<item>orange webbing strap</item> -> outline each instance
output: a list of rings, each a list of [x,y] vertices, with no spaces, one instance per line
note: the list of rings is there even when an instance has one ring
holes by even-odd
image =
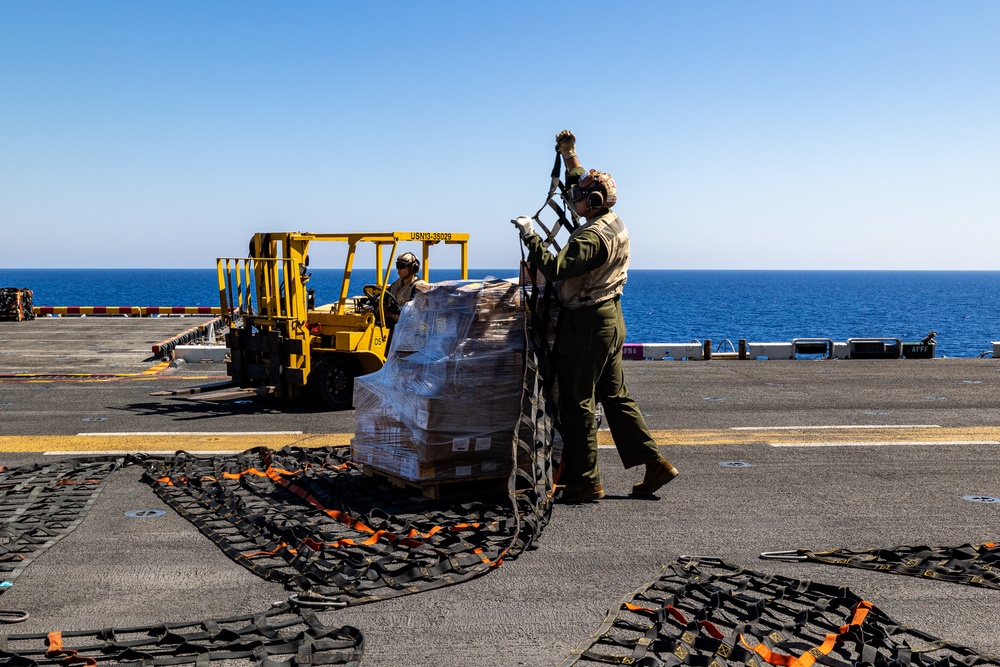
[[[240,554],[240,557],[245,558],[255,558],[261,556],[272,556],[284,549],[288,549],[289,553],[296,554],[297,550],[293,548],[289,547],[288,543],[283,541],[274,549],[269,551],[265,550],[246,554]]]
[[[798,657],[775,652],[761,642],[752,647],[745,641],[741,633],[739,637],[742,644],[747,648],[754,651],[767,663],[781,667],[810,667],[817,661],[817,654],[827,656],[847,633],[862,624],[873,606],[871,602],[863,600],[856,605],[853,616],[850,622],[840,627],[838,632],[827,634],[823,643],[805,652]]]
[[[383,538],[409,548],[430,547],[436,551],[440,551],[426,542],[414,538],[414,532],[417,536],[429,537],[443,528],[439,526],[434,528],[425,535],[421,536],[419,532],[411,530],[410,534],[406,537],[384,530],[377,531],[351,516],[343,512],[326,508],[315,496],[296,484],[285,478],[282,474],[287,472],[269,467],[266,473],[271,480],[287,489],[321,512],[351,528],[363,532],[369,533],[371,537],[360,543],[364,545],[373,545]],[[340,546],[344,544],[356,544],[352,541],[338,540],[333,546]],[[482,562],[491,564],[491,559],[481,556]],[[480,548],[473,553],[483,553]],[[499,560],[491,565],[499,564]]]
[[[236,473],[222,473],[224,479],[237,480],[246,475],[268,478],[292,492],[320,511],[351,528],[368,533],[372,536],[361,542],[347,538],[325,545],[333,547],[348,545],[371,545],[377,543],[383,537],[389,540],[400,539],[403,546],[412,547],[426,546],[424,542],[412,538],[428,538],[446,528],[442,526],[435,526],[425,534],[412,529],[405,538],[385,530],[377,531],[341,511],[327,509],[311,494],[285,478],[300,474],[303,470],[292,471],[267,465],[266,471],[251,467]],[[273,551],[262,551],[244,555],[249,558],[264,555],[273,555],[288,545],[283,544]],[[462,523],[452,528],[453,531],[473,527],[478,528],[479,524]],[[163,477],[155,480],[168,486],[174,485],[170,477]],[[331,468],[340,470],[347,469],[351,463],[345,463]],[[214,477],[207,476],[200,478],[206,481],[218,481]],[[321,544],[314,542],[317,547]]]
[[[45,654],[47,658],[56,658],[60,656],[65,656],[59,661],[66,665],[83,665],[86,667],[96,667],[98,664],[94,658],[79,656],[77,651],[63,648],[62,634],[60,630],[48,633],[46,643],[47,649]]]
[[[286,470],[269,466],[267,471],[262,471],[253,467],[249,468],[237,473],[223,473],[223,479],[237,480],[248,474],[260,477],[269,477],[268,471],[274,471],[279,474],[293,476],[312,466],[306,462],[302,469],[295,471]],[[350,461],[337,465],[323,464],[322,468],[330,467],[335,470],[344,470],[349,468],[353,465]],[[168,476],[156,479],[157,482],[170,486],[174,486],[173,480]],[[217,478],[210,476],[204,476],[200,478],[204,481],[218,481]],[[185,483],[189,480],[185,477],[181,477],[177,480]]]
[[[56,484],[58,486],[77,485],[86,484],[100,484],[102,480],[97,479],[75,480],[65,478],[57,481]]]
[[[700,620],[696,623],[706,630],[711,637],[715,639],[724,639],[725,635],[712,621]],[[657,616],[658,610],[629,602],[625,602],[622,606],[632,612],[653,616]],[[683,625],[687,626],[690,622],[685,615],[679,610],[671,605],[667,604],[662,608]]]

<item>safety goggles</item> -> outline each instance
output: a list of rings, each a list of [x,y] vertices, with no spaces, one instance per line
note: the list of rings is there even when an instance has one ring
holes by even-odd
[[[571,202],[575,203],[580,201],[586,197],[588,193],[581,188],[578,184],[574,184],[569,187],[567,194]]]

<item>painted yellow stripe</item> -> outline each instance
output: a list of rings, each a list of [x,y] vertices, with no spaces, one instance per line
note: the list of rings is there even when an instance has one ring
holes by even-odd
[[[112,378],[139,378],[144,376],[157,375],[170,369],[171,360],[165,360],[139,373],[98,374],[88,373],[59,373],[55,372],[37,373],[17,373],[4,376],[4,379],[29,379],[50,380],[63,378],[82,379],[94,378],[98,380]]]
[[[353,434],[271,434],[237,435],[220,434],[214,435],[129,435],[116,436],[0,436],[0,452],[105,452],[172,451],[180,450],[193,451],[242,451],[250,448],[262,446],[275,449],[291,445],[306,447],[339,446],[348,445]]]
[[[860,428],[856,426],[832,427],[825,426],[813,428],[741,430],[723,429],[677,429],[652,431],[658,444],[676,446],[720,445],[769,445],[821,443],[842,443],[856,445],[860,443],[960,443],[1000,441],[1000,426],[982,427],[951,427],[929,428],[920,426]],[[197,434],[144,435],[139,434],[70,436],[0,436],[0,452],[92,451],[96,452],[173,451],[181,449],[193,451],[239,451],[260,446],[279,448],[290,445],[310,447],[349,445],[353,433],[311,434]],[[610,431],[598,432],[598,444],[603,447],[613,446]]]
[[[160,373],[165,371],[170,368],[171,360],[164,360],[150,368],[141,372],[142,375],[151,375]]]
[[[7,375],[0,377],[0,383],[96,383],[126,380],[163,382],[168,380],[172,381],[223,380],[229,376],[211,375],[161,376],[155,367],[141,373],[119,374],[89,374],[31,373]]]

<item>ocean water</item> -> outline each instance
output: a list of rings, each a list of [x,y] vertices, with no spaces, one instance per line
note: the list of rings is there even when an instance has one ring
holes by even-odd
[[[632,270],[622,299],[630,342],[682,342],[712,340],[714,350],[727,339],[735,345],[740,337],[751,342],[788,342],[795,338],[830,338],[839,342],[854,337],[881,337],[915,341],[936,330],[938,357],[977,357],[991,348],[991,340],[1000,340],[1000,272],[872,271],[742,271]],[[216,306],[219,302],[215,269],[0,269],[0,287],[26,287],[33,290],[35,305],[66,306]],[[340,270],[314,269],[310,283],[320,303],[333,301],[339,293]],[[361,269],[354,271],[351,294],[360,294],[362,284],[374,282],[374,271]],[[470,269],[471,278],[516,276],[516,269]],[[458,269],[439,269],[431,277],[442,280],[459,278]]]

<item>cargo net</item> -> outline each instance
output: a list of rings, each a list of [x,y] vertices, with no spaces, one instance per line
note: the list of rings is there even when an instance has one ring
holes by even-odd
[[[38,556],[73,531],[85,517],[103,488],[108,475],[123,464],[124,458],[95,460],[65,459],[10,468],[0,466],[0,583],[0,593],[6,591],[21,572]]]
[[[815,663],[837,667],[862,664],[882,667],[979,665],[1000,667],[1000,657],[976,653],[973,649],[943,641],[924,632],[897,623],[872,604],[845,588],[754,572],[716,560],[691,560],[668,565],[660,577],[622,599],[595,634],[560,665],[610,664],[647,666],[688,665],[724,667],[729,665],[807,667]]]
[[[357,379],[358,429],[350,453],[345,449],[292,447],[277,451],[260,448],[229,456],[198,457],[182,452],[169,459],[149,459],[145,479],[162,499],[214,541],[229,557],[264,579],[283,583],[298,603],[338,608],[439,588],[479,576],[536,545],[552,510],[554,420],[546,382],[549,316],[540,290],[500,281],[455,281],[435,286],[421,295],[433,317],[418,317],[409,303],[393,340],[391,360],[382,371]],[[491,463],[502,467],[507,493],[469,503],[423,498],[393,484],[401,478],[438,484],[441,471]],[[475,382],[461,380],[470,370],[488,367],[505,379],[511,359],[518,360],[510,395],[494,386],[491,397],[499,407],[485,412],[506,415],[502,424],[487,423],[469,407],[469,397],[449,388]],[[362,473],[359,462],[378,471],[387,469],[397,474],[388,480]],[[473,431],[455,433],[463,412]],[[390,393],[395,384],[410,388],[407,398]],[[468,329],[484,325],[481,335],[469,336],[455,323]],[[397,351],[412,346],[423,351],[396,358]],[[388,382],[379,377],[384,371],[399,381]]]
[[[197,527],[235,561],[266,580],[275,581],[296,592],[291,599],[302,604],[337,607],[359,604],[459,583],[485,573],[535,542],[543,524],[544,514],[528,513],[522,523],[509,506],[480,503],[456,504],[417,498],[388,485],[377,486],[348,460],[346,450],[287,448],[278,452],[262,448],[227,457],[198,458],[182,452],[169,461],[147,460],[147,480],[166,503]],[[519,506],[534,507],[530,489],[524,489]]]
[[[277,451],[260,448],[229,456],[198,458],[182,452],[168,461],[147,461],[147,480],[162,499],[220,547],[233,560],[259,576],[298,592],[292,599],[322,606],[341,607],[427,590],[467,580],[496,566],[516,535],[514,517],[501,506],[476,503],[452,505],[410,497],[405,491],[376,484],[361,474],[344,449],[327,448],[307,449],[292,447]]]
[[[0,288],[0,321],[19,321],[35,319],[33,308],[33,291],[25,288]]]
[[[980,545],[967,544],[955,547],[897,546],[890,549],[875,549],[858,551],[843,549],[816,552],[806,549],[783,552],[766,552],[760,556],[766,559],[809,561],[833,565],[840,565],[873,571],[915,576],[948,582],[1000,590],[1000,546],[995,543],[985,543]]]
[[[105,629],[98,631],[72,631],[0,636],[0,663],[12,667],[35,667],[41,665],[112,665],[127,666],[205,664],[211,661],[223,660],[266,667],[285,665],[345,665],[354,667],[360,664],[363,652],[363,637],[358,630],[350,626],[336,627],[324,625],[310,609],[298,614],[287,603],[257,615],[139,627]]]

